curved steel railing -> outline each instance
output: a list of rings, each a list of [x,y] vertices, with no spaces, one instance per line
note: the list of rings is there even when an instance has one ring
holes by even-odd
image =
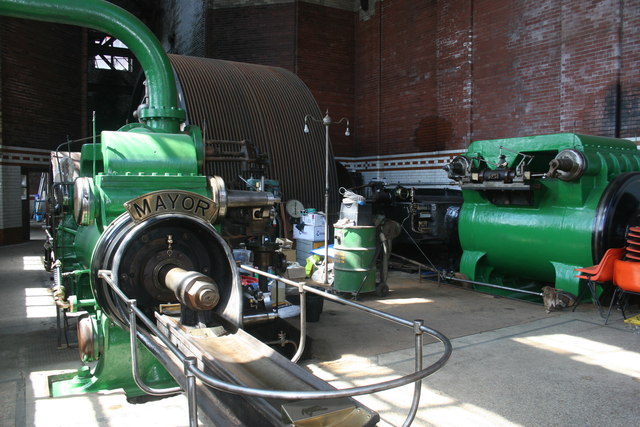
[[[451,355],[452,347],[449,339],[438,331],[424,325],[422,320],[411,321],[325,292],[315,288],[255,269],[249,266],[241,265],[242,269],[274,279],[299,289],[302,309],[306,305],[305,292],[310,292],[321,296],[326,299],[355,308],[375,316],[413,329],[415,336],[415,372],[395,379],[363,386],[334,390],[293,391],[289,390],[270,390],[248,387],[222,381],[198,369],[194,358],[186,355],[173,344],[137,306],[135,299],[129,299],[117,286],[112,278],[112,272],[108,270],[100,270],[97,276],[107,282],[128,307],[129,315],[133,377],[140,388],[147,393],[157,395],[177,393],[182,388],[154,389],[143,383],[138,371],[136,338],[143,338],[137,328],[137,318],[184,364],[184,371],[187,378],[187,395],[189,403],[190,426],[197,426],[197,406],[195,384],[196,377],[212,388],[231,393],[262,398],[290,400],[309,399],[326,399],[356,396],[378,392],[402,386],[416,382],[411,408],[403,425],[407,426],[411,424],[417,412],[420,398],[421,380],[434,373],[445,365]],[[444,352],[438,360],[425,368],[422,367],[422,353],[424,334],[434,337],[444,345]],[[294,358],[298,360],[304,349],[304,339],[306,328],[304,310],[301,310],[301,342]],[[145,338],[142,342],[147,346],[156,345]]]

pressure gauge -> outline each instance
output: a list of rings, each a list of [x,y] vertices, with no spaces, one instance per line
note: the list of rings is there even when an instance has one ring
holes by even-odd
[[[301,202],[297,200],[293,199],[292,199],[288,201],[287,202],[285,208],[286,208],[286,212],[293,218],[300,218],[302,214],[302,211],[305,209]]]

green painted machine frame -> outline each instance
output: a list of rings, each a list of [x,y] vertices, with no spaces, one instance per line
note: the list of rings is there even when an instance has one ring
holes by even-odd
[[[95,254],[94,248],[107,227],[125,211],[124,203],[143,194],[168,189],[187,191],[211,198],[211,191],[207,178],[201,175],[202,161],[198,153],[203,151],[199,128],[188,128],[184,134],[170,134],[154,131],[144,126],[137,126],[134,131],[102,132],[100,144],[85,144],[82,148],[80,164],[80,176],[73,186],[69,186],[69,197],[75,200],[74,209],[82,199],[87,200],[86,211],[81,215],[69,209],[57,229],[54,249],[60,262],[63,276],[69,277],[67,291],[74,301],[83,301],[82,308],[88,311],[97,346],[90,357],[85,356],[85,363],[97,362],[91,370],[85,365],[73,377],[63,376],[51,379],[51,394],[57,396],[122,388],[129,398],[144,394],[135,383],[131,373],[131,362],[128,332],[105,313],[96,298],[97,283],[90,273]],[[144,382],[152,387],[162,389],[175,385],[173,379],[142,344],[138,344],[140,372]],[[79,309],[78,305],[71,303],[71,310]]]
[[[557,288],[579,295],[580,283],[573,269],[595,264],[609,247],[623,246],[626,227],[637,224],[640,193],[640,155],[633,141],[573,134],[556,134],[509,139],[478,141],[471,144],[465,155],[455,158],[448,168],[449,176],[460,183],[464,199],[459,218],[459,236],[463,252],[459,270],[472,280],[527,289],[539,289],[542,284],[553,284]],[[483,288],[484,291],[514,296],[513,292]]]

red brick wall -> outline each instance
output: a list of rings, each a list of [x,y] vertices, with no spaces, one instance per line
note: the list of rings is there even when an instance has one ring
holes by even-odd
[[[471,30],[472,0],[451,0],[438,6],[437,15],[436,48],[437,53],[436,76],[437,97],[435,101],[436,112],[435,117],[438,124],[435,130],[430,132],[430,137],[436,140],[436,147],[445,149],[462,148],[468,144],[472,130],[471,121],[473,88],[471,55],[473,34]]]
[[[562,108],[559,88],[562,70],[561,62],[562,22],[561,10],[556,0],[532,2],[521,1],[511,6],[513,19],[508,25],[509,37],[507,44],[507,54],[511,59],[509,67],[513,72],[513,81],[511,85],[514,95],[511,99],[512,115],[504,115],[509,119],[500,130],[505,137],[557,132],[562,130],[560,125]],[[491,127],[481,126],[475,139],[493,138]],[[500,120],[493,124],[499,128]],[[479,121],[481,116],[473,119]],[[490,15],[487,19],[492,19]]]
[[[333,118],[350,117],[353,135],[349,139],[341,135],[342,129],[332,129],[333,152],[340,156],[380,155],[462,148],[474,140],[571,131],[597,135],[632,137],[640,134],[640,3],[615,0],[588,0],[577,2],[562,0],[460,0],[440,1],[387,0],[375,3],[375,12],[369,20],[361,20],[358,13],[303,2],[210,11],[208,40],[215,44],[210,52],[214,57],[282,66],[295,71],[311,89],[322,109],[328,108]]]
[[[478,135],[490,134],[479,138],[505,137],[502,132],[511,132],[510,136],[514,136],[511,128],[518,115],[517,111],[521,104],[513,99],[517,96],[517,77],[518,71],[515,64],[516,58],[510,51],[509,44],[511,39],[510,34],[511,24],[516,17],[513,9],[513,2],[506,0],[479,0],[473,2],[472,31],[473,37],[472,46],[473,52],[471,57],[472,75],[472,90],[471,94],[472,112],[472,139],[478,139]]]
[[[560,131],[560,75],[561,71],[560,54],[561,33],[560,28],[561,11],[555,7],[556,0],[533,2],[500,0],[496,1],[483,0],[474,2],[473,27],[472,81],[472,140],[520,136]]]
[[[86,65],[81,57],[81,30],[74,27],[1,17],[0,22],[0,51],[2,64],[1,83],[2,97],[3,145],[36,148],[53,149],[66,140],[68,135],[74,138],[85,136],[80,134],[82,127],[82,70]]]
[[[621,62],[619,43],[620,17],[618,0],[596,1],[573,2],[563,5],[561,31],[562,36],[560,66],[561,71],[560,92],[561,114],[560,125],[562,130],[570,131],[574,129],[592,134],[611,136],[615,135],[615,118],[617,83]]]
[[[359,155],[388,154],[464,147],[472,140],[572,131],[605,136],[640,136],[640,3],[613,0],[576,2],[545,0],[534,2],[523,0],[454,0],[446,2],[414,2],[407,0],[392,0],[379,3],[373,19],[356,23],[356,69],[355,114]],[[420,111],[425,124],[416,133],[416,110]],[[415,74],[426,76],[423,82],[416,81]]]
[[[612,0],[588,0],[577,2],[554,0],[461,0],[439,1],[387,0],[375,3],[375,14],[365,22],[357,13],[303,2],[209,10],[207,17],[207,54],[212,57],[280,66],[296,72],[311,89],[322,109],[329,109],[333,118],[348,117],[352,123],[352,137],[346,138],[339,127],[331,131],[336,156],[380,155],[465,147],[472,140],[571,131],[610,136],[640,136],[640,2]],[[0,38],[2,44],[3,144],[50,148],[70,136],[81,136],[82,83],[81,31],[70,27],[1,17]]]
[[[481,139],[558,132],[577,132],[607,136],[636,136],[640,130],[637,106],[638,69],[640,33],[637,26],[640,7],[637,3],[621,2],[616,0],[572,2],[553,0],[531,2],[523,0],[517,2],[482,0],[474,2],[473,103],[473,139]]]

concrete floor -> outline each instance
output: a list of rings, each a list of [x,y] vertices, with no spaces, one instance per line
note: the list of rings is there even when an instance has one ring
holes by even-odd
[[[421,405],[413,426],[461,426],[634,425],[640,413],[637,396],[640,386],[640,338],[636,327],[623,323],[619,312],[614,313],[607,327],[590,304],[581,305],[575,313],[569,311],[547,314],[540,305],[490,296],[453,286],[418,280],[414,274],[393,272],[390,281],[391,293],[383,299],[365,295],[361,303],[410,319],[424,318],[425,324],[442,332],[452,340],[454,351],[449,363],[441,370],[423,382]],[[42,240],[22,244],[0,247],[0,285],[4,302],[0,317],[0,398],[4,404],[0,409],[0,426],[124,426],[179,426],[188,424],[186,397],[179,396],[139,405],[129,405],[121,392],[51,399],[47,393],[46,379],[50,373],[76,369],[80,364],[75,348],[57,349],[55,313],[49,292],[49,274],[42,269],[40,260]],[[319,323],[309,323],[309,334],[313,339],[313,359],[303,362],[311,371],[340,388],[380,381],[409,373],[414,368],[412,331],[326,301]],[[401,425],[411,402],[413,386],[406,387],[359,398],[364,403],[381,414],[380,426]],[[434,343],[425,346],[425,364],[433,362],[441,354],[442,345]],[[202,425],[215,425],[202,416]]]
[[[373,299],[363,302],[409,319],[423,318],[426,324],[442,332],[451,339],[454,349],[450,360],[445,367],[424,381],[420,408],[413,426],[548,426],[552,425],[619,426],[635,425],[640,412],[637,395],[640,390],[640,330],[623,322],[619,312],[613,313],[609,325],[605,326],[592,305],[581,305],[574,314],[570,311],[546,313],[541,305],[495,297],[446,285],[439,286],[432,282],[419,283],[412,277],[401,273],[394,275],[390,295],[381,300]],[[360,319],[335,304],[329,304],[319,323],[312,326],[311,337],[324,327],[336,332],[315,340],[316,354],[324,357],[307,365],[314,373],[339,388],[388,379],[394,375],[411,373],[414,365],[411,331]],[[379,412],[384,421],[381,425],[401,426],[411,402],[412,387],[401,388],[358,399]],[[441,353],[441,344],[430,344],[425,347],[425,363],[433,362]],[[317,348],[321,342],[323,351]]]

